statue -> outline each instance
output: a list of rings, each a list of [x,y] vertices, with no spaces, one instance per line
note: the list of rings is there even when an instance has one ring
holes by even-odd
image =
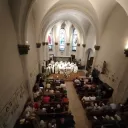
[[[100,73],[105,74],[106,74],[107,65],[106,61],[103,62],[102,72]]]

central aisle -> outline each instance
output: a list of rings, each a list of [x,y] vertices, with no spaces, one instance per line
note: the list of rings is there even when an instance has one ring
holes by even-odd
[[[72,86],[72,82],[66,82],[67,88],[67,93],[69,100],[69,107],[74,117],[75,123],[76,121],[76,127],[74,128],[90,128],[90,125],[85,113],[85,112],[80,101],[73,85]]]

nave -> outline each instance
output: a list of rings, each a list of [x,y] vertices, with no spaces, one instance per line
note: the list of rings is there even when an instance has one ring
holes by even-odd
[[[128,103],[127,102],[122,104],[117,104],[109,100],[112,96],[113,92],[113,88],[112,88],[108,85],[100,80],[97,75],[98,70],[94,69],[91,74],[90,76],[84,75],[67,82],[62,79],[58,78],[54,79],[49,78],[43,79],[42,74],[38,74],[37,77],[36,82],[33,88],[33,101],[31,100],[28,101],[25,106],[23,112],[17,121],[15,128],[71,128],[103,128],[101,127],[110,128],[126,128],[127,126],[127,107]]]
[[[74,119],[76,124],[76,128],[91,128],[91,125],[85,114],[85,110],[84,110],[82,105],[79,99],[75,89],[74,90],[73,83],[71,82],[66,82],[67,88],[67,93],[69,100],[69,107],[72,112],[73,116],[74,114]]]

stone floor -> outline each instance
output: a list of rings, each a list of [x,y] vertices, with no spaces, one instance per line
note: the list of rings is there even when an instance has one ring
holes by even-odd
[[[91,128],[90,122],[88,120],[86,116],[85,111],[82,106],[77,94],[73,85],[72,86],[72,82],[66,82],[67,88],[67,92],[69,100],[69,107],[71,111],[74,116],[74,119],[76,123],[76,128]]]

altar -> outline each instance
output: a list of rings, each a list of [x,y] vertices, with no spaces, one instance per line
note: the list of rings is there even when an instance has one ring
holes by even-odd
[[[71,56],[63,56],[65,57],[58,56],[54,56],[53,58],[54,62],[55,62],[59,61],[57,62],[64,61],[62,62],[68,61],[66,62],[71,62]]]

